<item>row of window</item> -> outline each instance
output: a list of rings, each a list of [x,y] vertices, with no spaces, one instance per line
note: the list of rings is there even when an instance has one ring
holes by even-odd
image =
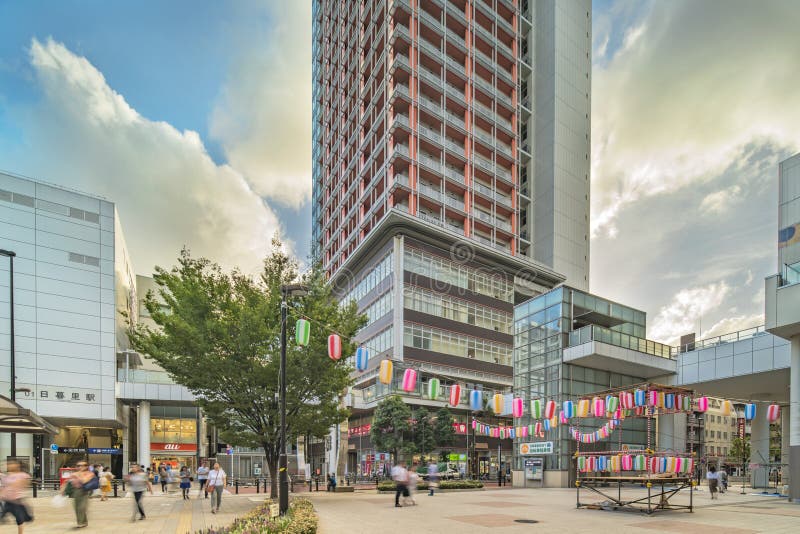
[[[717,431],[709,430],[705,430],[705,439],[714,438],[714,434],[716,433],[716,438],[719,439],[723,439],[727,440],[728,438],[728,432],[722,432],[718,430]],[[734,436],[732,435],[732,437],[736,437]]]
[[[389,327],[372,337],[364,341],[361,345],[367,347],[369,350],[372,357],[388,350],[393,346],[392,341],[392,336],[393,328]]]
[[[373,323],[388,313],[393,310],[393,301],[394,291],[390,289],[390,291],[381,296],[364,309],[362,313],[367,316],[367,322],[365,327]]]
[[[390,274],[393,270],[393,255],[390,251],[384,258],[344,295],[342,302],[346,303],[352,300],[358,301],[365,296]]]
[[[507,312],[460,299],[447,295],[436,293],[413,286],[406,286],[404,293],[404,306],[413,310],[472,325],[509,334],[511,333],[511,314]]]
[[[469,358],[511,366],[512,349],[509,345],[488,341],[473,337],[413,323],[406,323],[404,327],[404,346],[412,347],[457,356]]]
[[[405,252],[404,270],[461,288],[508,302],[513,302],[514,289],[513,282],[508,280],[500,273],[489,268],[483,269],[472,268],[417,249],[407,248]],[[465,248],[463,254],[468,257],[472,252],[468,250],[469,245],[463,244]],[[454,256],[460,255],[457,251],[453,251]]]
[[[0,200],[18,204],[31,208],[35,207],[39,209],[93,223],[99,223],[99,214],[40,199],[36,199],[27,195],[0,189]]]

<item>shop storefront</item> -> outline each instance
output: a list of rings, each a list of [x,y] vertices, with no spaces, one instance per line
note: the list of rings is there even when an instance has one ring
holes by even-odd
[[[150,451],[151,463],[157,467],[162,464],[168,464],[175,470],[185,465],[193,471],[197,469],[198,444],[197,407],[151,406],[150,423]]]

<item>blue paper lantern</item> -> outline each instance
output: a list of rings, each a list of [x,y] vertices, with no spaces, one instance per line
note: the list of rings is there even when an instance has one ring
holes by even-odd
[[[470,393],[470,409],[473,411],[478,411],[482,410],[483,406],[482,399],[482,395],[481,391],[477,390],[472,390]]]
[[[667,393],[665,396],[664,407],[667,409],[674,409],[675,405],[675,395],[672,393]]]
[[[751,420],[755,418],[756,412],[756,404],[752,403],[747,403],[749,404],[745,404],[744,412],[744,416],[746,420]]]
[[[367,368],[369,356],[369,352],[368,348],[362,346],[357,348],[356,352],[355,365],[356,369],[360,372],[364,372]]]
[[[550,420],[546,419],[543,422],[543,426],[545,431],[550,431],[551,429],[551,427]]]

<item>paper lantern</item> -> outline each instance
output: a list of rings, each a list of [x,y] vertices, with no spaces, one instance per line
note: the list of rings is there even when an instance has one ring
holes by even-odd
[[[358,371],[363,372],[367,369],[368,362],[369,356],[369,350],[365,347],[358,347],[356,351],[355,366]]]
[[[406,369],[404,372],[402,384],[402,389],[407,392],[413,392],[416,388],[417,378],[417,374],[416,370],[412,369]]]
[[[615,472],[619,472],[621,469],[621,460],[620,456],[611,456],[609,459],[609,470]]]
[[[450,387],[449,396],[449,404],[454,407],[458,406],[460,402],[461,392],[461,385],[455,384]]]
[[[620,458],[621,470],[626,471],[631,471],[633,468],[633,459],[631,455],[622,455]]]
[[[634,398],[633,393],[629,392],[622,392],[620,395],[620,402],[621,408],[626,409],[632,409],[634,406]]]
[[[586,462],[586,470],[589,471],[595,471],[596,469],[597,461],[596,457],[587,457]]]
[[[521,426],[521,433],[522,437],[528,437],[528,428],[527,426],[523,426],[522,428]]]
[[[644,406],[646,401],[646,391],[639,389],[634,390],[634,402],[636,407]]]
[[[564,418],[568,420],[575,416],[575,405],[573,401],[564,401],[562,404],[562,411]]]
[[[727,400],[723,400],[721,404],[721,411],[723,416],[730,416],[733,410],[731,401]]]
[[[589,413],[590,403],[589,399],[582,399],[578,402],[577,411],[577,416],[581,418],[587,417]]]
[[[557,416],[553,416],[549,421],[550,421],[550,425],[552,429],[555,429],[558,425],[558,418]]]
[[[516,437],[516,429],[512,428],[510,429],[509,428],[507,432],[508,434],[508,438],[509,436],[512,440],[513,439]]]
[[[296,323],[295,338],[296,336],[296,344],[299,346],[307,346],[309,342],[310,332],[310,322],[305,319],[298,319]]]
[[[475,419],[472,419],[472,429],[476,429],[477,425],[477,423]]]
[[[577,469],[580,471],[584,471],[586,466],[586,457],[580,455],[577,459]]]
[[[428,399],[437,399],[439,395],[440,391],[440,382],[438,378],[430,378],[428,382]]]
[[[767,418],[769,422],[776,422],[780,417],[780,406],[776,404],[772,404],[768,406],[767,413]]]
[[[393,374],[393,362],[390,360],[382,360],[380,364],[379,375],[379,381],[382,383],[387,385],[391,383]]]
[[[689,473],[693,473],[694,469],[694,459],[692,458],[688,458],[685,462],[684,468],[684,472]]]
[[[603,417],[605,413],[605,404],[602,398],[596,397],[592,401],[593,411],[594,417]]]
[[[619,404],[619,398],[615,396],[609,396],[606,400],[606,411],[613,414],[618,408]]]
[[[663,392],[659,392],[657,398],[657,407],[662,408],[665,406],[665,393]]]
[[[601,456],[597,457],[597,470],[600,471],[605,471],[607,466],[607,458],[604,456]]]
[[[658,391],[654,390],[651,390],[647,392],[647,405],[651,407],[656,407],[658,404]]]
[[[550,431],[551,429],[551,425],[550,420],[546,419],[543,422],[543,430],[546,431]]]
[[[544,418],[551,419],[555,415],[556,409],[556,402],[550,399],[545,405],[544,414]]]
[[[514,398],[512,402],[512,413],[514,418],[519,418],[523,416],[523,410],[524,402],[522,398]]]
[[[708,409],[708,398],[704,396],[697,399],[697,411],[701,412],[706,412]]]
[[[747,403],[749,404],[745,404],[744,411],[744,416],[746,420],[751,420],[755,417],[756,413],[756,405],[753,403]]]
[[[529,434],[534,435],[535,433],[535,428],[534,424],[530,424],[529,426],[528,424],[528,430]]]
[[[502,394],[494,394],[492,402],[492,406],[494,413],[498,415],[503,413],[504,407],[504,399]]]
[[[328,354],[331,359],[335,360],[339,360],[341,357],[341,339],[339,335],[335,334],[328,335]]]
[[[543,424],[540,422],[536,422],[534,426],[534,434],[538,436],[540,434],[543,432]]]
[[[475,411],[479,411],[483,409],[482,395],[481,391],[477,390],[472,390],[469,397],[470,405],[470,410]]]
[[[675,407],[675,395],[672,393],[667,393],[669,394],[665,394],[664,401],[664,407],[667,409],[674,409]]]
[[[682,471],[682,470],[684,459],[679,457],[675,457],[674,460],[674,464],[673,468],[674,472],[679,473]]]
[[[646,459],[644,455],[636,455],[633,459],[633,470],[642,471],[646,469]]]
[[[569,420],[567,418],[563,410],[559,412],[559,422],[562,424],[567,424]]]
[[[530,401],[531,409],[531,417],[535,419],[540,419],[542,416],[542,399],[534,399]]]

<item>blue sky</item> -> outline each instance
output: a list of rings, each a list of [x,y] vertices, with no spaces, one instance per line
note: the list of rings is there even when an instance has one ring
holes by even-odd
[[[154,265],[170,264],[183,245],[228,267],[237,266],[254,272],[275,231],[286,237],[288,248],[305,259],[310,240],[310,3],[273,0],[134,2],[0,0],[0,168],[94,193],[116,201],[137,272],[150,273]],[[763,278],[776,270],[777,162],[800,150],[796,127],[800,122],[798,11],[792,0],[753,2],[595,0],[593,5],[592,142],[592,291],[647,310],[650,335],[668,343],[690,330],[710,336],[763,322]]]

